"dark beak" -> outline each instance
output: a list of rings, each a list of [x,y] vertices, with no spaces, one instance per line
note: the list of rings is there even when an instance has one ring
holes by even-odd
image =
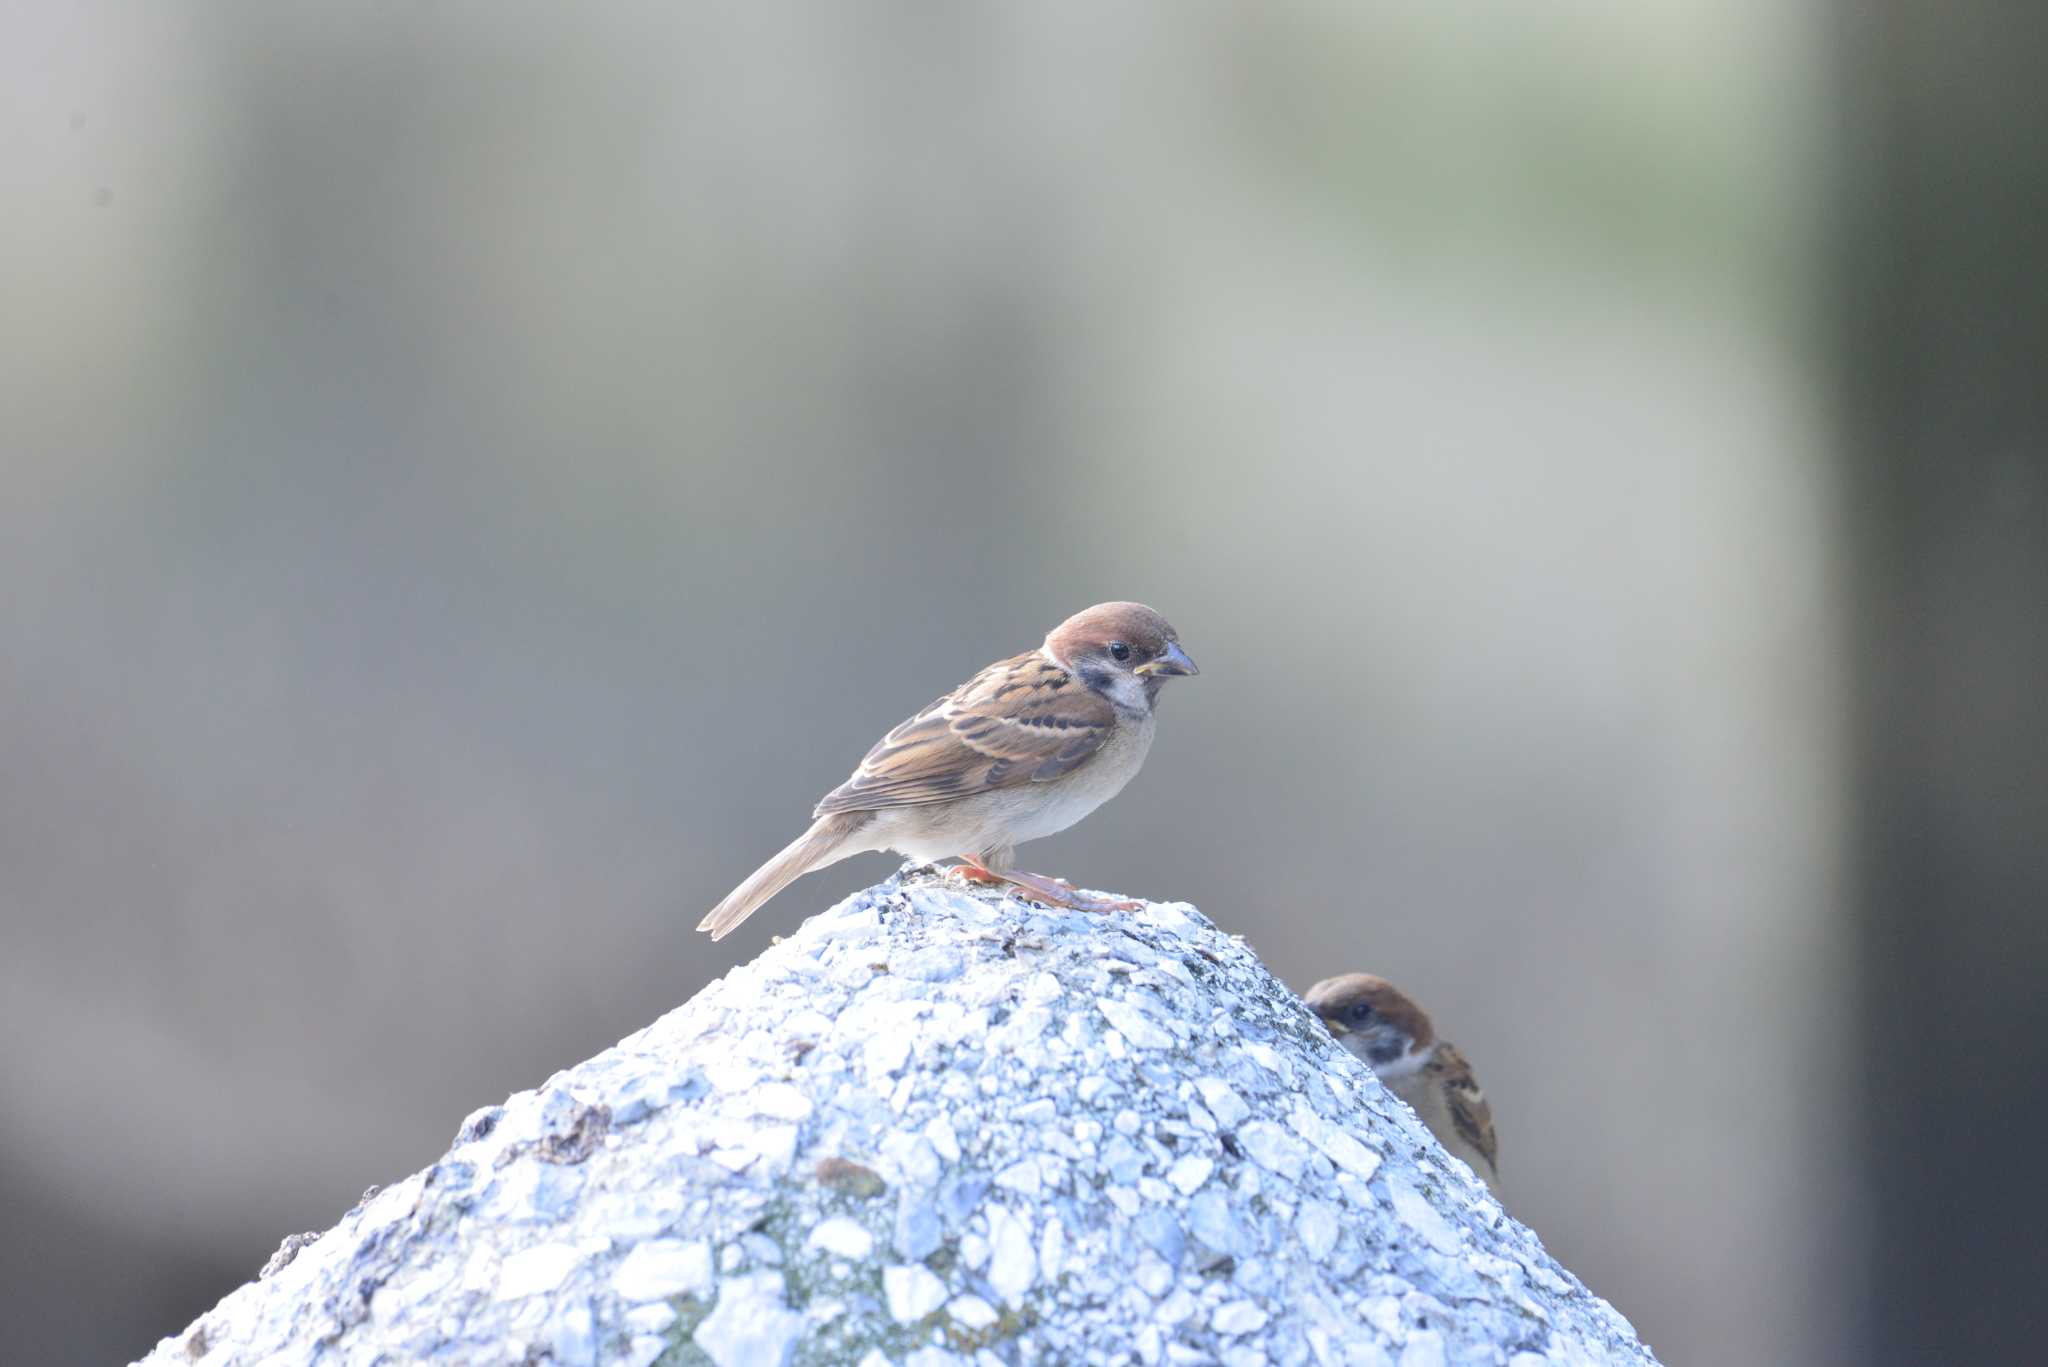
[[[1177,643],[1170,642],[1161,656],[1137,667],[1134,672],[1142,676],[1193,676],[1200,673],[1196,665]]]

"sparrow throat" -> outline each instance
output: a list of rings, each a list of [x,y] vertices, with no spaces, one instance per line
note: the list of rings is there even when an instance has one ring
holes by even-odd
[[[1085,664],[1074,672],[1090,690],[1105,698],[1122,714],[1139,718],[1150,715],[1156,687],[1153,681],[1140,678],[1131,673],[1111,670],[1096,664]]]
[[[1391,1083],[1418,1073],[1427,1066],[1435,1051],[1435,1042],[1418,1049],[1405,1033],[1386,1030],[1363,1032],[1356,1050],[1383,1083]]]

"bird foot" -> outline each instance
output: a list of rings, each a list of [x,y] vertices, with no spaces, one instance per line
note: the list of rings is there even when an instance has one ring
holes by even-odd
[[[1029,873],[1014,872],[997,875],[1000,880],[1013,885],[1013,895],[1020,895],[1028,900],[1052,907],[1101,913],[1134,911],[1143,907],[1143,902],[1112,898],[1101,898],[1082,892],[1066,881]]]
[[[1105,913],[1136,910],[1144,906],[1142,902],[1089,896],[1064,880],[1023,872],[998,873],[963,857],[963,862],[946,868],[944,876],[980,886],[1007,886],[1013,896],[1049,907]]]
[[[956,878],[963,882],[987,886],[1005,886],[1010,880],[975,863],[964,862],[945,868],[944,875],[948,878]]]

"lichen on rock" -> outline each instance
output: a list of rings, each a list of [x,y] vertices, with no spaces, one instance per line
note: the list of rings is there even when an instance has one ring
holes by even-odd
[[[829,910],[617,1047],[468,1119],[439,1163],[374,1195],[152,1353],[149,1363],[402,1362],[861,1367],[1037,1363],[1403,1364],[1651,1362],[1624,1319],[1554,1262],[1239,942],[1181,903],[1113,915],[1052,911],[912,869]]]

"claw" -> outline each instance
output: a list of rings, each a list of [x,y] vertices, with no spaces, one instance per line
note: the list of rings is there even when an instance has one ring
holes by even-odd
[[[1089,896],[1065,880],[1024,872],[997,872],[986,867],[972,856],[961,856],[961,862],[945,869],[945,877],[983,886],[1006,886],[1010,896],[1046,907],[1105,913],[1137,910],[1143,907],[1143,902]]]
[[[999,876],[1013,885],[1013,894],[1050,907],[1103,913],[1139,910],[1144,903],[1122,899],[1100,898],[1083,893],[1065,881],[1028,873],[1008,873]]]
[[[944,872],[947,878],[956,878],[963,882],[989,886],[999,886],[1007,884],[1010,880],[994,873],[970,860],[947,868]]]

